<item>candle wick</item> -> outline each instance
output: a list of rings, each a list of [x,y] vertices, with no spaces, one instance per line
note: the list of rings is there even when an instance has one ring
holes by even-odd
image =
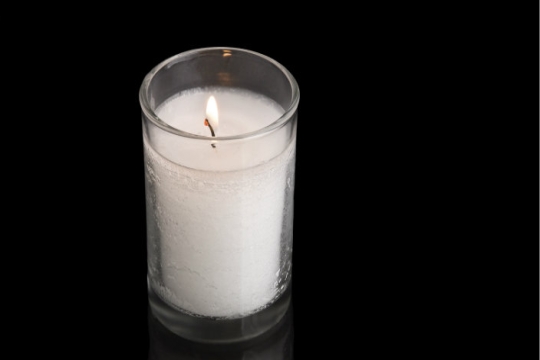
[[[207,120],[209,119],[205,119],[204,121],[204,125],[209,127],[211,132],[212,137],[215,137],[215,134],[213,129],[209,121]],[[212,143],[211,145],[214,149],[216,147],[215,144]]]

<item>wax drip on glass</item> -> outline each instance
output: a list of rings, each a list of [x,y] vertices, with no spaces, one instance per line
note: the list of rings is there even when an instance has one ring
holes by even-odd
[[[215,134],[214,129],[218,130],[217,129],[219,121],[218,118],[218,113],[217,104],[215,99],[214,96],[210,96],[207,102],[206,113],[206,117],[204,121],[204,125],[209,127],[212,137],[215,137]],[[217,146],[213,143],[210,145],[214,148]]]

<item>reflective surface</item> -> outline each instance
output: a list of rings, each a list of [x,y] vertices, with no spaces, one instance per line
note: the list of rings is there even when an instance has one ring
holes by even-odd
[[[217,360],[254,359],[283,360],[293,359],[293,310],[291,305],[281,321],[272,328],[258,337],[245,342],[224,345],[199,343],[190,341],[174,334],[167,329],[154,317],[149,310],[148,315],[149,337],[150,338],[148,360],[213,359]]]

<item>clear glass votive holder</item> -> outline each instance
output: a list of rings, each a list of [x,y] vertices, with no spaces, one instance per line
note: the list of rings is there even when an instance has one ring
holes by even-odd
[[[297,118],[300,88],[291,73],[278,62],[262,54],[244,49],[224,47],[210,47],[183,52],[161,62],[146,75],[140,88],[139,98],[142,112],[146,202],[148,267],[148,290],[150,310],[165,327],[183,338],[204,343],[226,343],[251,339],[267,331],[280,321],[291,303],[291,290]]]

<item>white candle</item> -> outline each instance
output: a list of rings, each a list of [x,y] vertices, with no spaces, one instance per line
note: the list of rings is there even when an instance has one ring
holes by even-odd
[[[154,133],[161,138],[150,142],[144,138],[147,185],[147,204],[152,209],[149,213],[150,235],[157,238],[150,239],[149,273],[153,290],[164,300],[173,306],[194,315],[233,318],[247,315],[264,307],[281,294],[284,289],[278,278],[283,277],[282,248],[282,232],[290,232],[291,222],[284,220],[292,210],[292,191],[288,192],[293,186],[294,176],[295,142],[283,129],[276,129],[271,136],[261,135],[247,142],[240,140],[215,141],[213,148],[209,142],[179,136],[166,132]],[[159,118],[172,127],[198,135],[210,136],[210,128],[204,125],[204,118],[208,118],[217,137],[247,134],[274,123],[285,111],[269,98],[242,90],[218,88],[204,88],[183,92],[162,104],[156,111]],[[215,96],[217,115],[207,112],[208,99]]]

